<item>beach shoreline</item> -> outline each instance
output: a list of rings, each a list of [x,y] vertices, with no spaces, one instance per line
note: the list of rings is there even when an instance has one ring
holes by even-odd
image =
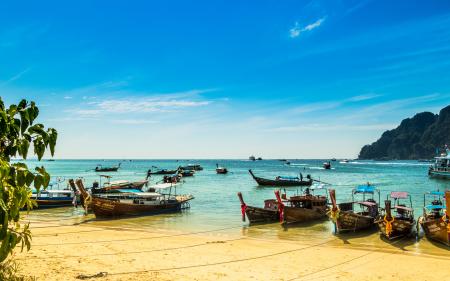
[[[225,233],[220,229],[195,232],[186,232],[125,228],[83,223],[75,225],[55,224],[43,221],[33,221],[31,227],[33,234],[33,242],[30,252],[16,252],[15,259],[20,266],[20,273],[27,276],[33,276],[40,280],[81,280],[76,277],[83,277],[90,280],[327,280],[431,280],[430,271],[434,280],[444,280],[448,275],[447,270],[450,258],[445,248],[433,253],[422,253],[386,243],[385,247],[354,247],[352,243],[334,236],[321,239],[317,237],[297,240],[269,239],[253,237],[246,234],[246,228]]]

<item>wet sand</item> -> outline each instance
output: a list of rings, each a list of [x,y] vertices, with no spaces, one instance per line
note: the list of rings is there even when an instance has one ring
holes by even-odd
[[[279,238],[284,235],[288,237],[289,231],[280,230],[277,238],[260,234],[265,227],[244,227],[228,229],[214,229],[202,231],[193,231],[138,229],[93,221],[76,225],[63,221],[56,223],[49,220],[34,220],[31,224],[33,235],[32,249],[28,252],[16,253],[15,258],[19,263],[23,274],[35,277],[39,280],[80,280],[76,277],[93,277],[86,280],[448,280],[450,269],[450,250],[425,240],[416,243],[413,239],[394,243],[378,242],[379,238],[377,234],[347,236],[346,238],[329,235],[325,237],[307,234],[289,239]],[[278,224],[270,227],[282,229]]]

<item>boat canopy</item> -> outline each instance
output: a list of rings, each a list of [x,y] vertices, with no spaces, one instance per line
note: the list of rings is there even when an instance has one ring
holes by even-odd
[[[353,202],[364,206],[370,207],[377,206],[377,203],[365,201],[361,201],[357,202]]]
[[[391,192],[390,196],[393,198],[400,199],[407,199],[408,197],[408,192],[398,191],[394,191],[396,192]]]
[[[161,184],[156,184],[149,187],[149,188],[160,189],[165,189],[176,186],[178,184],[176,183],[159,183]]]
[[[113,181],[109,182],[109,185],[113,186],[116,185],[121,185],[130,184],[130,182],[126,180],[116,180],[118,181]]]
[[[360,185],[359,187],[358,185],[354,192],[355,193],[369,193],[373,194],[375,191],[375,186],[369,185]]]
[[[119,192],[124,193],[144,193],[140,190],[136,189],[115,189]]]
[[[426,193],[426,194],[438,196],[444,196],[444,192],[438,191],[433,191]]]

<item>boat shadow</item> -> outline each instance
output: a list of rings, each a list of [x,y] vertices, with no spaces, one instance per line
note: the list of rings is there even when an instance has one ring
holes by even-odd
[[[309,227],[318,226],[323,225],[323,230],[327,230],[328,228],[325,222],[329,221],[328,218],[323,219],[304,222],[299,222],[285,223],[281,223],[281,225],[286,232],[289,228],[294,228]]]
[[[374,226],[374,228],[367,229],[354,232],[350,232],[334,233],[335,237],[341,240],[345,244],[353,244],[349,241],[351,240],[366,237],[374,234],[378,231],[377,230]]]
[[[390,240],[380,233],[380,239],[387,244],[388,244],[403,251],[410,251],[406,248],[410,246],[411,246],[417,243],[416,237],[415,233],[407,236],[403,236],[393,239]]]

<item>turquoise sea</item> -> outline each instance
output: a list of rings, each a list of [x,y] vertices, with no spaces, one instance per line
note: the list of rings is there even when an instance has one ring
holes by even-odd
[[[84,216],[83,210],[70,207],[46,210],[34,210],[27,216],[31,220],[47,221],[53,224],[65,224],[84,222],[99,225],[128,227],[180,232],[202,232],[214,235],[249,235],[266,239],[308,239],[319,240],[325,237],[332,237],[333,226],[327,221],[284,228],[278,223],[248,227],[248,222],[241,222],[240,204],[236,194],[241,191],[247,205],[262,206],[265,199],[274,198],[274,188],[259,187],[248,173],[248,169],[252,169],[256,175],[273,179],[276,175],[296,176],[300,171],[305,177],[308,173],[315,179],[328,183],[336,190],[338,202],[351,199],[351,191],[355,186],[369,182],[381,190],[382,203],[390,191],[407,191],[412,195],[416,218],[422,214],[423,194],[428,191],[450,189],[450,181],[427,178],[427,170],[430,163],[423,163],[415,161],[353,161],[346,163],[332,162],[332,170],[323,170],[322,163],[326,160],[290,160],[291,166],[277,160],[250,161],[246,160],[63,160],[47,161],[26,161],[30,168],[42,164],[52,176],[52,182],[61,181],[59,188],[65,188],[69,178],[83,178],[86,186],[91,186],[92,182],[100,178],[94,170],[96,165],[111,166],[121,163],[121,167],[118,172],[107,173],[113,176],[112,180],[140,180],[145,178],[147,170],[155,166],[162,169],[174,169],[180,165],[199,164],[204,167],[204,171],[198,171],[194,177],[185,178],[184,183],[177,188],[178,194],[192,194],[195,198],[191,203],[191,208],[180,213],[145,217],[108,220],[96,220],[93,215]],[[369,245],[380,248],[385,244],[376,233],[352,234],[345,239],[356,238],[354,245]],[[415,239],[405,242],[416,251],[444,251],[447,255],[449,251],[427,241],[416,243]],[[226,175],[218,175],[215,171],[216,163],[229,169],[230,173]],[[298,187],[285,188],[288,193],[302,192]],[[159,181],[162,176],[153,176],[152,183]],[[53,188],[58,189],[56,183]]]

